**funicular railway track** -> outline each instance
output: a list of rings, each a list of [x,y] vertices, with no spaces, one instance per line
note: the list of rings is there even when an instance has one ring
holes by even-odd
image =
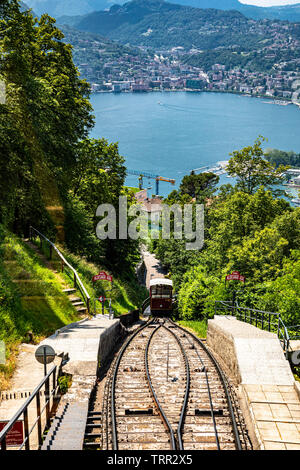
[[[225,378],[217,363],[200,340],[168,319],[156,319],[149,321],[135,332],[125,343],[111,366],[106,382],[103,398],[101,439],[99,439],[99,448],[109,450],[240,450],[248,446],[241,442],[241,430],[236,421],[236,417]]]

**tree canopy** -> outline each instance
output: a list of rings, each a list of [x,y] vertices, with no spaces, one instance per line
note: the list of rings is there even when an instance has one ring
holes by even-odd
[[[197,175],[193,172],[190,175],[184,176],[181,182],[180,187],[180,192],[183,194],[187,194],[191,197],[196,199],[198,203],[200,199],[203,201],[207,198],[211,197],[215,191],[217,185],[219,181],[219,176],[209,172],[205,173],[201,173]]]
[[[246,147],[241,150],[232,152],[227,168],[228,175],[237,178],[237,187],[243,191],[252,194],[261,186],[264,186],[270,188],[283,182],[283,172],[287,169],[281,165],[277,168],[272,164],[263,158],[264,154],[262,147],[263,137],[259,137],[255,142],[253,146]],[[278,193],[278,189],[273,190]]]
[[[283,151],[276,149],[267,149],[265,152],[265,157],[269,162],[277,167],[281,165],[290,166],[298,168],[300,167],[300,154],[298,154],[293,151],[288,151],[290,152]]]
[[[18,0],[6,0],[1,3],[0,30],[0,78],[5,86],[5,98],[0,105],[0,222],[20,235],[28,235],[29,224],[33,225],[53,239],[60,233],[60,241],[64,241],[77,253],[96,260],[108,251],[110,260],[116,260],[121,249],[116,244],[96,239],[96,208],[103,202],[116,203],[123,190],[125,175],[124,158],[119,154],[118,145],[102,139],[89,139],[89,133],[94,124],[91,105],[89,101],[90,85],[79,77],[79,73],[73,62],[72,47],[63,41],[64,35],[55,24],[55,20],[46,14],[35,19],[29,11],[20,11]],[[126,258],[136,254],[136,245],[122,243],[121,250],[125,260],[122,266],[126,266]]]

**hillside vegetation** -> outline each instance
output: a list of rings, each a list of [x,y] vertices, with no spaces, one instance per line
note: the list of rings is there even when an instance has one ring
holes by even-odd
[[[3,0],[0,5],[0,79],[5,83],[5,98],[0,103],[0,338],[7,343],[8,363],[0,368],[6,377],[12,372],[15,347],[26,339],[28,331],[32,331],[35,343],[61,326],[78,319],[76,311],[62,292],[62,286],[70,280],[54,272],[33,248],[21,240],[29,235],[29,225],[33,226],[59,245],[86,285],[92,298],[102,295],[112,298],[112,309],[119,315],[137,307],[148,294],[138,286],[134,268],[140,257],[138,239],[118,239],[119,197],[127,195],[127,209],[135,203],[134,190],[123,187],[126,175],[125,159],[119,152],[118,144],[88,137],[95,122],[89,100],[90,89],[88,83],[81,79],[73,62],[71,46],[63,42],[63,35],[51,17],[44,15],[38,20],[26,12],[21,12],[17,0]],[[185,241],[177,239],[172,231],[171,239],[153,240],[153,250],[169,270],[178,293],[178,317],[184,321],[194,320],[200,334],[205,334],[205,321],[214,314],[214,300],[232,300],[233,291],[237,289],[240,305],[280,312],[287,325],[300,324],[300,209],[292,208],[279,189],[286,169],[279,161],[274,164],[266,161],[262,147],[263,138],[258,138],[253,145],[232,153],[227,169],[228,174],[236,179],[236,186],[226,185],[215,192],[219,177],[211,173],[185,176],[178,191],[173,191],[164,202],[168,204],[205,204],[205,244],[201,250],[186,250]],[[154,24],[166,42],[186,40],[211,41],[215,44],[236,40],[250,48],[266,36],[262,27],[267,28],[267,39],[272,40],[268,22],[253,23],[237,12],[223,12],[215,10],[198,10],[155,1],[136,0],[123,7],[113,6],[109,14],[101,14],[98,21],[117,32],[119,19],[126,37]],[[115,237],[98,239],[96,228],[99,222],[98,206],[109,203],[115,210]],[[114,276],[113,289],[103,282],[92,285],[91,280],[102,268]],[[236,284],[225,285],[225,275],[239,270],[246,278],[245,289]],[[298,34],[299,26],[285,25],[289,35]],[[207,35],[207,23],[214,28]],[[137,15],[127,15],[132,9]]]
[[[63,42],[63,34],[55,25],[55,21],[46,14],[38,20],[27,12],[21,11],[18,0],[5,0],[0,3],[0,80],[5,84],[5,99],[0,101],[0,325],[0,339],[7,344],[7,364],[1,367],[2,377],[8,377],[13,370],[16,347],[21,341],[26,341],[28,331],[33,332],[33,341],[37,342],[62,326],[79,319],[78,314],[62,290],[65,284],[72,287],[72,281],[50,269],[45,257],[41,258],[34,248],[21,240],[29,236],[29,226],[33,226],[61,247],[63,251],[82,277],[92,297],[105,294],[112,299],[112,309],[119,315],[139,306],[146,295],[143,289],[139,288],[135,275],[135,265],[139,260],[139,241],[102,239],[97,238],[96,229],[99,219],[95,214],[99,205],[105,203],[118,207],[119,196],[128,195],[128,205],[133,203],[133,191],[124,187],[126,172],[123,157],[119,154],[118,145],[102,139],[91,139],[87,136],[95,123],[89,98],[90,89],[88,83],[81,79],[73,62],[71,46]],[[98,284],[94,293],[91,282],[92,276],[102,269],[108,270],[114,277],[113,290],[107,293],[107,286]]]
[[[52,334],[58,329],[81,318],[63,290],[65,288],[73,288],[73,283],[66,273],[54,273],[62,263],[56,263],[54,256],[52,264],[18,237],[0,226],[0,340],[5,342],[8,362],[6,366],[0,365],[0,390],[4,387],[14,368],[18,345],[22,342],[34,341],[35,345],[44,338]],[[103,295],[112,300],[112,308],[116,316],[126,313],[139,307],[147,295],[145,289],[137,284],[134,277],[125,274],[114,277],[113,288],[107,281],[100,281],[95,284],[92,283],[92,276],[99,273],[103,269],[65,250],[64,255],[78,273],[92,299],[91,305],[92,311],[94,306],[93,299]],[[97,308],[97,314],[101,312],[100,302],[96,302]],[[32,341],[28,334],[30,331],[33,335]],[[45,247],[45,255],[48,256],[49,252]],[[108,304],[104,313],[108,313]],[[79,290],[75,295],[80,295]],[[52,265],[53,270],[49,269]]]
[[[125,46],[95,33],[89,33],[77,30],[64,24],[61,29],[64,34],[64,42],[72,44],[73,48],[73,57],[75,64],[87,64],[91,67],[94,67],[97,73],[102,74],[105,67],[105,63],[109,60],[117,61],[121,57],[126,63],[127,70],[132,66],[132,57],[136,58],[142,61],[154,55],[152,54],[145,53],[136,47]],[[96,43],[98,47],[94,47]]]
[[[293,208],[288,201],[283,198],[279,186],[284,167],[266,161],[261,146],[263,141],[259,139],[253,145],[232,153],[227,169],[228,174],[236,179],[236,185],[223,185],[216,194],[216,180],[211,176],[211,184],[208,188],[203,175],[191,175],[184,178],[178,191],[173,191],[165,201],[169,205],[176,203],[187,203],[187,197],[194,197],[198,203],[205,203],[205,242],[201,251],[186,251],[185,241],[175,239],[174,233],[170,240],[161,239],[152,242],[157,256],[168,269],[174,281],[178,294],[178,317],[183,320],[202,321],[214,316],[215,300],[232,301],[234,290],[240,305],[272,312],[279,312],[286,325],[300,325],[300,208]],[[225,282],[225,276],[237,270],[246,278],[245,285],[238,281]]]
[[[269,20],[259,21],[254,21],[246,17],[238,11],[232,10],[203,9],[180,5],[159,0],[134,0],[122,5],[113,5],[109,11],[98,11],[80,17],[74,18],[71,25],[77,29],[94,33],[98,33],[120,42],[157,48],[181,46],[187,49],[196,48],[203,50],[232,47],[237,48],[242,47],[244,51],[259,50],[262,46],[262,41],[268,40],[271,44],[275,34],[281,34],[287,37],[299,37],[299,25]]]
[[[96,313],[101,313],[101,304],[98,300],[100,296],[104,296],[107,300],[105,303],[105,313],[109,313],[108,303],[111,298],[111,307],[116,317],[139,308],[148,295],[146,288],[138,284],[134,275],[131,271],[127,272],[118,272],[114,269],[113,276],[113,282],[101,281],[92,282],[93,276],[104,270],[108,272],[105,264],[96,264],[88,260],[84,257],[79,256],[72,253],[64,247],[60,247],[63,254],[66,259],[77,272],[91,298],[91,314],[94,313],[94,306],[96,305]],[[61,260],[54,252],[52,260],[50,264],[56,269],[60,271],[61,267]],[[61,275],[72,286],[72,281],[65,271]],[[44,247],[45,257],[50,253],[48,247]],[[81,295],[79,290],[76,295]]]
[[[61,327],[79,319],[77,312],[66,295],[62,291],[62,284],[55,274],[45,266],[42,260],[31,247],[15,235],[0,226],[0,340],[5,341],[8,363],[5,367],[0,365],[0,390],[4,378],[9,377],[13,369],[16,350],[19,343],[29,341],[28,332],[33,333],[33,340],[36,344],[42,339]]]

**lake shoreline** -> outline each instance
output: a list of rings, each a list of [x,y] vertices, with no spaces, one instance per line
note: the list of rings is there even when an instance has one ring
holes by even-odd
[[[274,101],[251,96],[258,99],[243,99],[244,94],[216,92],[165,92],[135,93],[94,93],[91,97],[91,103],[94,109],[95,125],[90,134],[92,138],[104,138],[111,142],[118,142],[120,154],[124,156],[127,168],[136,172],[158,174],[176,181],[173,187],[166,182],[160,184],[161,196],[167,196],[172,189],[178,189],[183,176],[190,173],[192,169],[204,167],[212,168],[217,162],[228,160],[232,152],[253,144],[260,134],[267,139],[264,147],[300,153],[300,114],[294,106],[267,106]],[[129,186],[137,186],[137,176],[128,175],[125,182]],[[226,184],[231,182],[227,175],[220,175],[220,184]],[[154,187],[152,181],[145,178],[144,186]]]
[[[210,90],[204,90],[182,89],[167,89],[163,90],[157,89],[142,91],[137,92],[135,91],[127,90],[116,92],[112,90],[100,90],[95,92],[91,92],[92,96],[100,94],[109,94],[120,95],[127,94],[140,95],[156,93],[198,93],[210,93],[227,94],[234,95],[243,96],[251,98],[265,99],[269,100],[270,104],[274,104],[282,106],[294,105],[300,109],[300,102],[295,102],[290,99],[282,99],[267,95],[261,95],[257,94],[255,95],[234,91]]]

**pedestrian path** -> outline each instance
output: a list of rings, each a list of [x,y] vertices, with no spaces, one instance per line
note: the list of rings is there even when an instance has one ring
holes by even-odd
[[[60,429],[60,436],[74,423],[73,431],[69,433],[70,439],[73,443],[70,448],[81,448],[84,436],[90,394],[96,381],[98,368],[110,352],[120,333],[120,321],[116,319],[111,320],[102,316],[82,320],[57,330],[54,334],[40,343],[49,345],[53,347],[57,355],[64,353],[68,360],[62,369],[64,373],[72,375],[72,385],[67,394],[62,398],[58,413],[63,413],[61,407],[68,406],[63,419],[53,423],[51,429],[58,424],[54,437]],[[35,360],[35,351],[38,346],[28,345],[23,345],[19,357],[17,369],[12,380],[12,390],[2,393],[2,398],[0,402],[0,421],[9,421],[20,408],[31,393],[42,380],[44,376],[44,366]],[[35,399],[29,407],[29,428],[36,420],[36,412]],[[34,435],[31,439],[30,449],[38,449],[38,435]],[[63,357],[56,357],[55,361],[59,366]],[[41,406],[44,407],[45,397],[41,395]],[[60,446],[64,446],[67,444],[62,440]]]
[[[98,361],[104,361],[119,333],[119,319],[109,319],[101,315],[89,319],[85,319],[62,328],[53,335],[44,340],[41,344],[51,345],[57,354],[63,353],[68,355],[69,359],[63,370],[67,373],[72,375],[87,376],[91,375],[93,376],[97,375]]]
[[[213,320],[208,320],[207,343],[225,365],[231,376],[239,385],[240,398],[244,408],[244,415],[248,417],[248,426],[252,433],[252,441],[256,443],[257,448],[264,450],[300,450],[300,395],[288,361],[285,356],[278,338],[275,334],[261,330],[249,324],[242,322],[231,316],[215,316]]]
[[[62,399],[43,444],[41,450],[82,450],[86,426],[88,413],[90,395],[95,385],[96,377],[74,376],[71,387],[66,395]]]

